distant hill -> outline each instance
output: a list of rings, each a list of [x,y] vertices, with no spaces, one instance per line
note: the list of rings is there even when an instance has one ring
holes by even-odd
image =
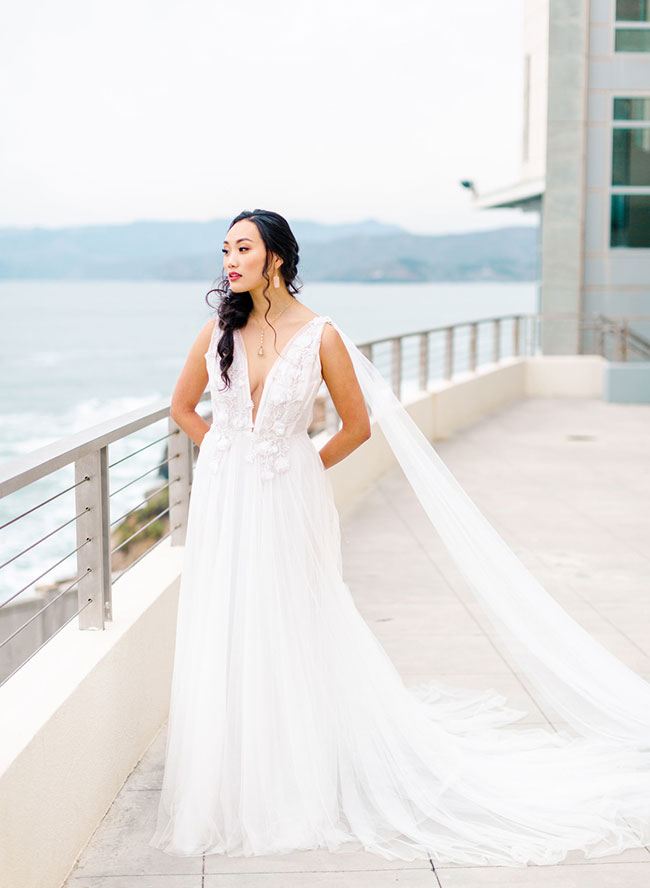
[[[529,227],[515,227],[448,235],[415,235],[397,226],[386,225],[373,220],[341,225],[328,225],[306,220],[290,222],[300,245],[299,275],[302,281],[463,281],[534,280],[536,276],[536,230]],[[221,242],[230,220],[217,219],[207,222],[172,222],[144,221],[121,225],[87,226],[56,229],[0,229],[0,278],[44,279],[213,280],[221,273]]]

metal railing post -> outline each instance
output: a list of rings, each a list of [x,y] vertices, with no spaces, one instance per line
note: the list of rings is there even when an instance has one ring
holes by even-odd
[[[428,364],[428,334],[425,332],[420,334],[419,341],[419,387],[420,391],[424,391],[427,387],[429,371]]]
[[[512,345],[513,349],[513,357],[519,357],[520,341],[520,316],[514,316],[513,321],[513,341]]]
[[[493,359],[494,363],[498,363],[500,359],[500,318],[495,318],[493,322]]]
[[[624,320],[622,326],[622,361],[627,363],[628,359],[629,328],[628,321]]]
[[[473,321],[470,325],[470,370],[475,373],[477,362],[477,353],[478,323]]]
[[[169,502],[170,542],[172,546],[185,544],[189,506],[189,502],[193,470],[193,442],[170,416],[168,420],[168,476],[169,486],[168,490]]]
[[[599,353],[604,359],[606,356],[606,338],[605,317],[601,314],[599,314],[597,322],[598,327],[599,343]]]
[[[78,607],[83,609],[79,615],[79,629],[104,629],[104,620],[112,620],[112,594],[110,556],[110,527],[108,465],[108,449],[105,445],[75,460],[75,502],[77,514],[81,513],[76,523],[77,550],[77,574],[90,574],[78,582]],[[89,598],[93,603],[87,605]]]
[[[401,365],[402,339],[398,337],[391,340],[391,353],[392,357],[391,364],[391,382],[393,390],[397,398],[401,399]]]
[[[543,323],[541,315],[532,315],[532,328],[531,349],[530,354],[534,356],[543,353],[542,343],[541,343]]]
[[[449,380],[453,377],[454,357],[454,327],[452,326],[445,329],[445,379]]]

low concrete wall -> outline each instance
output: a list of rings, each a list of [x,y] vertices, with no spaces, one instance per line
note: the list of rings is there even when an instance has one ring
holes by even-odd
[[[504,360],[498,364],[487,365],[476,372],[459,375],[449,382],[439,383],[432,389],[432,408],[434,415],[434,440],[444,439],[484,416],[514,401],[521,399],[525,395],[527,363],[524,358]]]
[[[458,375],[448,382],[438,382],[403,405],[430,441],[445,439],[488,414],[524,397],[602,397],[604,372],[607,362],[599,356],[513,358],[482,367],[475,373]],[[380,429],[373,423],[371,438],[344,460],[327,470],[333,486],[336,505],[343,519],[375,479],[395,463],[394,457]],[[328,438],[324,434],[313,441],[319,448]]]
[[[607,362],[604,358],[594,355],[581,355],[577,356],[545,356],[526,358],[526,380],[525,395],[529,397],[568,397],[599,398],[603,397],[604,378]]]
[[[177,602],[183,547],[171,547],[167,539],[114,584],[114,620],[106,623],[105,631],[78,630],[76,619],[66,626],[0,688],[0,875],[1,888],[59,888],[125,781],[167,717],[174,651]]]
[[[76,619],[57,634],[0,689],[0,822],[4,823],[0,839],[0,884],[18,888],[60,888],[83,848],[167,716],[173,664],[178,593],[183,547],[171,547],[167,539],[119,580],[114,589],[114,621],[107,623],[105,631],[78,631]],[[437,385],[404,405],[429,440],[445,438],[490,412],[527,395],[544,396],[600,397],[605,361],[592,357],[554,358],[511,359]],[[342,518],[374,480],[395,463],[392,453],[381,431],[374,424],[372,437],[346,459],[327,471]],[[319,449],[326,437],[313,439]]]

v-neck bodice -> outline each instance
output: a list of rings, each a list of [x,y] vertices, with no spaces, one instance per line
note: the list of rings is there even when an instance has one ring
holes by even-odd
[[[260,466],[263,477],[269,478],[288,469],[290,464],[288,457],[290,439],[301,434],[305,436],[312,420],[314,401],[322,382],[319,351],[322,329],[331,319],[326,316],[314,316],[291,336],[274,361],[266,377],[254,422],[253,415],[254,403],[251,396],[247,354],[242,334],[238,329],[234,331],[233,361],[229,370],[230,387],[226,388],[220,374],[217,346],[221,331],[215,323],[209,348],[205,354],[213,416],[212,426],[200,447],[210,453],[211,466],[216,470],[223,454],[229,451],[234,435],[247,436],[245,459]]]
[[[296,331],[292,335],[281,350],[272,364],[262,385],[262,393],[259,401],[256,415],[254,421],[252,415],[252,411],[255,406],[252,402],[251,411],[251,424],[254,429],[257,424],[257,420],[263,405],[264,396],[269,380],[278,361],[282,360],[296,338],[315,321],[320,320],[321,316],[316,316],[305,323]],[[237,341],[242,352],[245,376],[248,386],[249,401],[253,402],[250,380],[250,364],[245,342],[241,331],[238,327],[234,332],[234,339]]]

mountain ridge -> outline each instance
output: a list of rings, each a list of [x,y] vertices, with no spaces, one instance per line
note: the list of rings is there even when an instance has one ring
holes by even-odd
[[[304,281],[402,282],[417,281],[529,281],[537,278],[537,230],[530,226],[520,226],[436,235],[414,234],[400,227],[371,220],[334,226],[302,219],[290,222],[300,246],[299,277]],[[231,221],[216,219],[205,222],[151,221],[142,220],[124,224],[79,226],[59,228],[0,228],[0,279],[214,280],[221,274],[221,240]]]

